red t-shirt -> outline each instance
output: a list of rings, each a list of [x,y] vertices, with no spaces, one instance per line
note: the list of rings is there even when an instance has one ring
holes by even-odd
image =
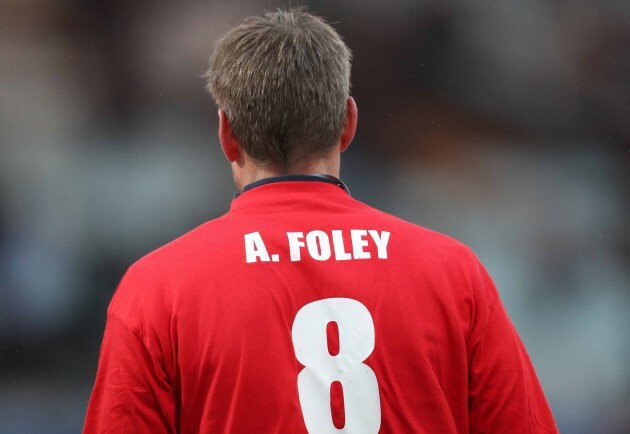
[[[361,434],[384,433],[557,433],[554,421],[526,351],[504,309],[492,280],[470,249],[448,237],[401,220],[356,201],[338,186],[325,182],[287,181],[258,186],[235,198],[228,213],[201,226],[141,259],[128,270],[110,303],[96,380],[88,409],[84,433],[258,433],[354,433]]]

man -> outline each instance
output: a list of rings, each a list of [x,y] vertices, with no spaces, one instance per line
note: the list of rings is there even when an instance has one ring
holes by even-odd
[[[300,10],[274,12],[245,20],[219,41],[211,62],[208,87],[219,107],[219,139],[240,193],[225,216],[209,222],[141,259],[128,270],[110,304],[97,376],[86,419],[84,433],[399,433],[553,433],[558,432],[529,359],[508,317],[488,274],[470,249],[449,238],[378,211],[353,199],[339,178],[340,155],[352,141],[357,123],[357,106],[349,94],[350,52],[338,35],[324,20]]]

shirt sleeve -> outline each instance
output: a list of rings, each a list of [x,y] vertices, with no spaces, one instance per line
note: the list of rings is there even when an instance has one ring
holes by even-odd
[[[157,358],[152,355],[140,337],[125,325],[116,314],[109,312],[101,350],[99,364],[94,387],[89,402],[83,434],[110,433],[122,434],[133,433],[146,433],[159,434],[176,432],[177,401],[163,369]]]
[[[469,415],[470,433],[496,433],[543,434],[558,432],[551,412],[526,350],[500,300],[495,286],[484,267],[478,262],[479,271],[478,292],[475,298],[476,310],[473,331],[469,338]]]

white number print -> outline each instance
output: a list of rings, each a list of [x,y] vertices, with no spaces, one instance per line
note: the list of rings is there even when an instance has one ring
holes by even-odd
[[[367,308],[357,300],[346,298],[329,298],[307,304],[298,311],[292,327],[292,339],[297,360],[306,367],[298,374],[298,385],[299,399],[306,427],[310,434],[342,433],[347,434],[377,434],[381,423],[381,409],[377,379],[373,370],[363,363],[375,348],[375,332],[373,320]],[[331,383],[339,381],[343,388],[345,423],[343,429],[337,429],[333,422],[330,398]],[[327,324],[335,321],[338,327],[339,341],[339,353],[334,356],[329,354],[327,336]]]

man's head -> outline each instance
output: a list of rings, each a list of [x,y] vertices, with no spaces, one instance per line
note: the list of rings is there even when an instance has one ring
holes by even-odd
[[[352,139],[356,125],[356,106],[349,96],[351,53],[335,30],[323,20],[302,10],[279,11],[248,18],[218,41],[207,76],[208,88],[219,108],[221,143],[228,159],[234,163],[238,156],[224,141],[233,141],[239,152],[243,151],[257,165],[272,173],[294,173],[311,162],[327,157],[339,146],[343,151]]]

